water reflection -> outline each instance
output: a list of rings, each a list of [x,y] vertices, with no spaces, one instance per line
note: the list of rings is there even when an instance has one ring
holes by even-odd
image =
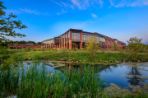
[[[123,88],[131,88],[131,89],[135,86],[141,86],[141,88],[144,84],[148,84],[148,63],[131,64],[120,64],[107,66],[101,65],[91,65],[77,64],[73,64],[71,63],[67,64],[65,63],[66,66],[64,67],[58,68],[57,70],[57,68],[55,69],[51,63],[47,64],[39,63],[45,65],[46,65],[46,69],[51,73],[53,73],[59,71],[60,71],[62,74],[65,70],[70,72],[74,70],[75,70],[83,72],[84,68],[85,65],[85,67],[88,66],[92,66],[90,67],[94,68],[96,74],[103,82],[105,86],[109,86],[112,82],[113,83]],[[27,66],[31,64],[32,63],[28,63],[26,64],[25,62],[26,66]]]
[[[109,66],[111,67],[104,69],[106,70],[103,70],[100,72],[97,73],[100,74],[101,79],[104,81],[105,85],[110,85],[112,83],[116,84],[121,87],[126,88],[131,88],[131,89],[136,86],[140,86],[141,88],[144,84],[148,84],[148,81],[146,77],[148,77],[148,63],[141,63],[137,64],[119,64],[116,66]]]
[[[135,86],[143,86],[143,82],[144,83],[142,78],[142,74],[141,74],[139,69],[138,68],[137,64],[134,65],[136,66],[131,66],[131,68],[129,69],[131,69],[129,73],[128,74],[128,78],[127,76],[128,79],[130,89],[131,88]]]

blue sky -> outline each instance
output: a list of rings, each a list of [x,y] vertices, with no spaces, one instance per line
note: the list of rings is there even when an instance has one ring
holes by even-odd
[[[12,12],[18,16],[18,20],[19,18],[24,24],[28,26],[28,28],[20,32],[26,33],[24,34],[28,35],[24,38],[20,39],[21,38],[17,38],[14,40],[27,40],[40,41],[57,36],[61,34],[70,28],[81,29],[85,30],[86,31],[98,32],[102,34],[107,35],[111,37],[116,38],[120,40],[125,42],[131,37],[138,36],[136,37],[142,38],[144,43],[148,43],[148,0],[2,0],[7,8],[6,10],[8,14],[9,13]]]

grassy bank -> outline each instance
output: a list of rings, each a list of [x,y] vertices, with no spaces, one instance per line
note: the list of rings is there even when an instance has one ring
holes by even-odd
[[[85,68],[83,71],[73,70],[73,72],[66,71],[62,73],[57,72],[54,74],[49,73],[46,69],[44,65],[35,64],[33,65],[29,65],[31,66],[27,70],[22,67],[22,69],[21,70],[13,67],[6,70],[1,69],[0,72],[0,89],[1,87],[0,96],[3,98],[7,96],[16,95],[17,97],[18,98],[74,98],[91,97],[95,98],[97,95],[98,91],[102,90],[101,89],[100,83],[98,78],[95,77],[93,69],[91,71],[87,69],[91,69],[89,68]]]
[[[96,55],[92,57],[92,55],[87,51],[78,50],[78,51],[59,50],[51,50],[47,51],[21,51],[13,52],[10,57],[9,60],[10,61],[16,61],[33,60],[45,60],[60,61],[64,61],[76,63],[93,64],[110,64],[114,63],[131,62],[147,62],[148,60],[148,53],[143,53],[131,54],[127,52],[96,52]]]

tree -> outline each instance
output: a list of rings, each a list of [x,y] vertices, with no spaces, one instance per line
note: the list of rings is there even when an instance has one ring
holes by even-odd
[[[8,40],[8,37],[23,37],[26,35],[17,32],[18,29],[22,29],[26,28],[26,26],[22,24],[22,22],[18,20],[15,19],[17,18],[16,15],[12,14],[13,13],[7,14],[6,14],[4,10],[5,9],[5,5],[4,7],[3,2],[0,1],[0,43],[4,41]]]
[[[118,48],[117,43],[114,42],[112,46],[112,49],[116,51],[117,49],[118,51]]]
[[[143,48],[142,39],[136,38],[138,37],[132,37],[134,38],[130,38],[128,42],[128,50],[131,52],[138,52],[142,51]]]
[[[130,38],[128,42],[128,48],[127,46],[128,50],[128,56],[129,54],[128,59],[129,59],[133,61],[137,61],[135,62],[140,61],[139,51],[140,52],[144,51],[143,50],[143,46],[144,46],[142,43],[142,39],[136,38],[138,37],[132,37],[134,38]]]
[[[91,61],[95,61],[96,59],[96,55],[97,51],[99,48],[99,46],[97,42],[97,38],[94,36],[93,36],[88,40],[87,49],[90,54],[90,59]]]
[[[136,37],[133,37],[129,39],[128,44],[141,44],[142,42],[141,41],[143,40]]]

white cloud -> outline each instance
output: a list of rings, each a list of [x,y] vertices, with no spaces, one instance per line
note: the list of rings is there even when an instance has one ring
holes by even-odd
[[[104,4],[103,0],[71,0],[71,4],[75,7],[79,9],[83,9],[82,10],[86,9],[91,6],[98,5],[99,6],[103,6],[103,2]]]
[[[74,7],[82,10],[83,9],[87,9],[89,6],[89,0],[71,0],[71,3]]]
[[[60,0],[51,0],[52,3],[60,7],[68,7],[69,5],[69,3],[62,0],[58,1]]]
[[[137,7],[144,6],[148,6],[148,0],[119,0],[121,1],[117,0],[109,0],[111,6],[114,7],[120,8],[121,7]]]
[[[62,7],[60,8],[70,9],[68,8],[75,9],[84,10],[89,8],[90,7],[96,6],[101,7],[103,7],[104,3],[108,1],[112,7],[120,8],[121,7],[135,7],[144,6],[148,6],[148,0],[105,0],[107,1],[103,0],[67,0],[69,1],[62,0],[58,1],[60,0],[52,0],[52,2],[58,6]]]
[[[25,8],[21,8],[19,9],[7,9],[6,12],[8,13],[21,14],[29,14],[39,16],[49,16],[49,13],[43,12],[42,12],[35,10]]]
[[[97,18],[98,17],[95,13],[91,13],[92,18]]]
[[[62,10],[56,13],[56,15],[62,15],[66,13],[67,13],[67,11],[63,9]]]
[[[79,0],[71,0],[71,2],[73,5],[79,7],[77,8],[81,8],[81,5]]]

